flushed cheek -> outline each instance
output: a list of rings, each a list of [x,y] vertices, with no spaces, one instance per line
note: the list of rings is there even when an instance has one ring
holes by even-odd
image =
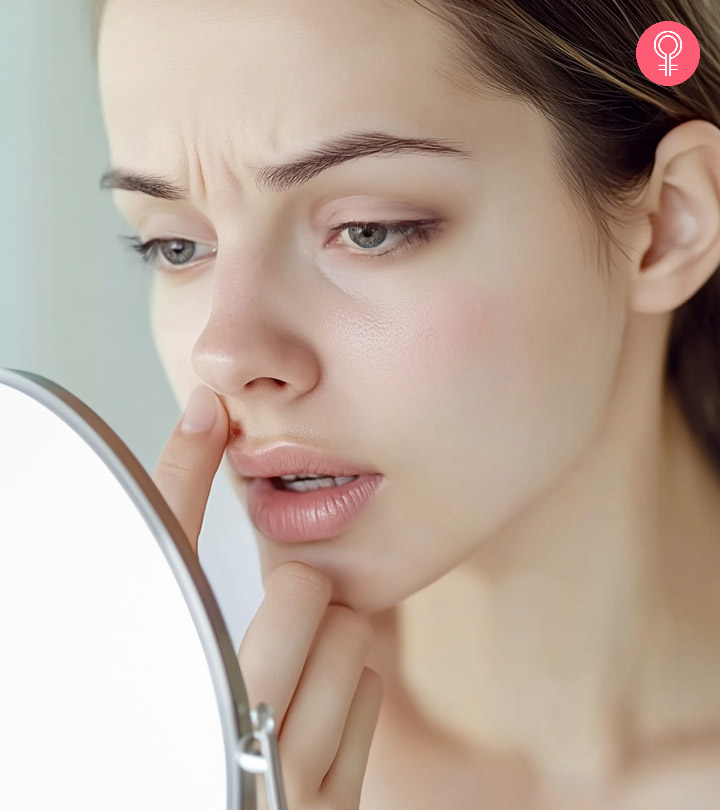
[[[491,295],[459,286],[450,287],[446,284],[436,291],[425,291],[414,299],[398,298],[393,306],[378,310],[368,319],[352,318],[345,314],[342,321],[341,339],[332,341],[338,352],[337,368],[352,370],[352,384],[362,401],[372,390],[372,402],[377,411],[387,416],[396,409],[402,409],[405,414],[410,403],[414,412],[429,410],[439,413],[446,411],[448,397],[458,390],[458,382],[477,375],[483,361],[483,351],[492,328]]]
[[[480,351],[488,338],[492,328],[492,306],[490,294],[478,290],[465,288],[445,288],[429,306],[418,335],[418,347],[436,376],[442,377],[446,371],[450,376],[470,366],[476,366]]]
[[[446,436],[453,432],[447,416],[458,417],[497,383],[502,383],[505,375],[510,373],[506,361],[500,362],[497,349],[499,337],[495,332],[498,319],[492,293],[463,286],[450,286],[446,283],[437,293],[424,293],[421,300],[407,301],[393,310],[392,317],[381,317],[375,322],[373,348],[366,351],[355,367],[353,385],[360,401],[369,402],[369,408],[378,415],[379,424],[393,424],[395,447],[401,447],[404,441],[416,443],[418,424],[431,431],[436,428]],[[402,450],[405,457],[408,453],[407,444]]]

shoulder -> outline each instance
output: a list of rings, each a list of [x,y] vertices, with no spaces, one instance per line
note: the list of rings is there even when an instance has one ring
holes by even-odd
[[[716,734],[713,739],[685,747],[681,750],[668,750],[648,754],[635,763],[617,790],[616,810],[702,810],[720,810],[720,734]]]

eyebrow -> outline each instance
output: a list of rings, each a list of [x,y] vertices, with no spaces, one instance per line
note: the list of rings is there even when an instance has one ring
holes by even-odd
[[[428,138],[406,138],[379,132],[349,133],[332,139],[286,163],[261,167],[254,178],[259,191],[281,192],[303,184],[329,168],[354,159],[377,154],[416,153],[469,158],[473,155],[451,141]],[[140,192],[158,198],[170,200],[187,200],[188,190],[160,176],[143,173],[134,173],[121,168],[112,168],[101,176],[100,189],[121,189]]]

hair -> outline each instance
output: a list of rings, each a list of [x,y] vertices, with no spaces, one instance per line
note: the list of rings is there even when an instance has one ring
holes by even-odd
[[[553,157],[563,182],[596,231],[598,250],[618,245],[610,224],[621,221],[637,193],[642,191],[652,172],[657,145],[667,132],[685,121],[700,119],[720,127],[720,2],[716,0],[441,0],[407,0],[436,15],[442,23],[439,32],[453,69],[451,79],[467,89],[518,97],[539,111],[549,122],[555,136]],[[693,433],[720,477],[720,267],[716,269],[703,286],[673,312],[665,361],[666,379]],[[643,77],[636,62],[636,44],[647,27],[664,20],[686,24],[698,39],[702,58],[690,79],[673,86],[656,85]],[[94,61],[106,0],[90,0]]]

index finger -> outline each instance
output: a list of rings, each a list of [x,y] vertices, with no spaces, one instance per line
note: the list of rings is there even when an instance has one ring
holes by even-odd
[[[197,553],[198,540],[213,479],[220,463],[227,444],[229,431],[229,420],[227,412],[218,398],[211,389],[201,385],[193,390],[182,416],[176,425],[158,460],[152,478],[181,525],[190,542],[193,552]]]

